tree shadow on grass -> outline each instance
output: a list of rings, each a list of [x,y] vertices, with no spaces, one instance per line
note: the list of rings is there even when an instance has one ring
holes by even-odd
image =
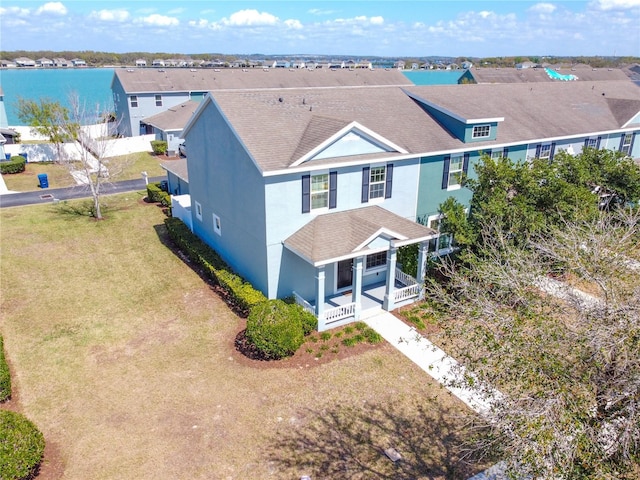
[[[337,405],[328,411],[309,410],[306,414],[308,422],[282,435],[271,446],[268,452],[271,461],[279,470],[283,470],[293,478],[308,474],[313,479],[391,479],[395,480],[438,479],[467,479],[490,465],[472,465],[473,460],[460,458],[470,417],[459,410],[452,410],[436,398],[424,398],[408,403],[403,401],[397,404],[377,405],[366,404],[357,407]],[[394,462],[384,453],[391,447],[400,454],[401,459]]]

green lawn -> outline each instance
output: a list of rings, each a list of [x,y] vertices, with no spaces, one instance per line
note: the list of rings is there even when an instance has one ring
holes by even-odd
[[[19,174],[3,175],[7,189],[20,192],[39,190],[38,174],[47,173],[49,188],[60,188],[74,186],[75,182],[69,171],[69,166],[52,163],[27,163],[25,172]],[[116,176],[112,177],[112,181],[135,179],[142,179],[141,172],[146,171],[150,177],[166,175],[166,173],[159,165],[165,158],[155,156],[146,152],[132,154],[108,159],[119,172]]]
[[[144,191],[106,198],[105,221],[70,214],[63,204],[0,209],[0,324],[21,410],[36,423],[64,466],[63,479],[164,478],[214,479],[265,478],[340,478],[363,479],[466,478],[480,469],[460,467],[454,448],[462,435],[465,407],[388,344],[354,356],[325,363],[292,367],[248,360],[236,352],[233,341],[244,325],[190,267],[167,247],[162,210],[143,201]],[[391,463],[381,452],[392,445],[404,458],[398,466]]]

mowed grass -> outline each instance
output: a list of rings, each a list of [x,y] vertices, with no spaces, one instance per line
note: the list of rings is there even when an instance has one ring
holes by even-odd
[[[194,479],[299,478],[304,474],[319,478],[373,479],[378,478],[467,478],[482,467],[463,468],[458,462],[454,447],[462,438],[465,407],[389,345],[348,359],[300,368],[277,368],[242,358],[233,347],[233,339],[244,326],[200,277],[165,245],[164,217],[158,206],[145,204],[142,192],[107,198],[106,220],[99,222],[65,212],[53,204],[0,210],[1,328],[21,411],[37,424],[64,464],[63,479],[156,479],[185,478]],[[396,466],[382,452],[392,446],[404,457]]]
[[[32,162],[26,164],[25,172],[17,174],[4,174],[3,178],[9,190],[21,192],[39,190],[38,174],[47,173],[49,188],[61,188],[74,186],[76,183],[72,176],[68,165],[58,164],[48,162],[44,163]],[[107,161],[117,166],[118,174],[110,180],[114,181],[136,179],[142,179],[141,172],[146,171],[150,177],[162,176],[167,173],[160,167],[160,163],[167,159],[163,157],[157,157],[147,152],[141,152],[128,155],[109,158]]]

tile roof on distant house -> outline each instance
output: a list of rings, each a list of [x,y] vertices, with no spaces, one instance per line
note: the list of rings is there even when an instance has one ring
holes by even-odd
[[[337,163],[344,164],[466,150],[533,141],[617,130],[624,127],[640,110],[640,87],[626,80],[605,82],[578,82],[522,84],[466,85],[359,88],[332,88],[238,91],[218,91],[207,97],[186,128],[213,102],[217,105],[262,171],[275,173],[297,166],[299,159],[353,122],[375,133],[402,150],[338,158],[318,159],[303,162],[299,168],[311,169]],[[505,118],[498,126],[497,139],[466,144],[447,130],[411,97],[418,99],[467,119]]]
[[[379,206],[371,206],[362,208],[321,215],[316,217],[285,240],[284,245],[289,249],[316,266],[333,262],[339,259],[346,259],[360,256],[370,248],[365,245],[380,236],[396,241],[396,246],[421,241],[437,235],[436,231],[413,221],[399,216]]]
[[[377,69],[373,70],[363,69],[356,70],[340,69],[336,70],[326,69],[265,69],[260,68],[240,69],[159,69],[148,68],[146,69],[116,69],[113,82],[117,78],[126,93],[179,92],[203,92],[215,90],[270,88],[292,88],[389,85],[412,85],[405,75],[395,70]]]
[[[144,118],[142,122],[146,124],[151,125],[164,131],[178,130],[182,130],[197,108],[200,102],[191,100],[172,107],[158,114]]]

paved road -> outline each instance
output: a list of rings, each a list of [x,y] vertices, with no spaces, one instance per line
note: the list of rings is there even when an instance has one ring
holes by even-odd
[[[74,187],[51,189],[40,189],[36,191],[6,194],[0,195],[0,208],[47,203],[51,203],[55,200],[65,200],[91,197],[90,190],[85,186],[74,186]],[[104,195],[144,190],[147,188],[144,179],[136,179],[104,184],[102,187]],[[165,179],[166,177],[153,177],[148,180],[155,183]]]

